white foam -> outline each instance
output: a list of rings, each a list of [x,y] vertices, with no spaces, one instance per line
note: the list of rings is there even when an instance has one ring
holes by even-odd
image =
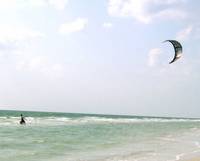
[[[160,138],[161,140],[166,141],[174,142],[177,141],[175,138],[165,137]]]
[[[197,141],[195,141],[195,145],[199,148],[200,148],[200,143]]]
[[[200,122],[200,120],[188,119],[176,119],[158,118],[115,118],[97,117],[91,117],[87,116],[87,117],[74,118],[64,117],[25,117],[27,124],[43,124],[47,125],[64,124],[75,124],[94,123],[123,123],[121,124],[126,123],[130,124],[133,123],[151,123],[158,122],[156,123],[175,122]],[[0,125],[14,125],[19,123],[20,117],[0,117]]]
[[[176,161],[180,160],[185,154],[183,153],[179,154],[176,156]]]

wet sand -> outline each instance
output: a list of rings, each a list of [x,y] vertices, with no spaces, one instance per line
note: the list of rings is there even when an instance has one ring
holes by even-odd
[[[200,161],[200,157],[196,157],[191,159],[185,160],[183,161]]]

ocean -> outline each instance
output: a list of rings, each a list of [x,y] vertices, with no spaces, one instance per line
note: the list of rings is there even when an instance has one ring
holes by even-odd
[[[11,111],[0,111],[0,161],[177,161],[191,156],[200,154],[200,119],[172,118],[153,117],[131,116],[102,115],[86,114],[63,113],[43,112]],[[19,125],[21,112],[25,117],[26,121],[26,125]]]

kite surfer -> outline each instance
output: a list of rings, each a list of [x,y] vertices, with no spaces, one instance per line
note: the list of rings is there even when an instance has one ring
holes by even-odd
[[[20,122],[21,126],[23,123],[25,125],[26,124],[24,116],[21,114],[21,118]]]

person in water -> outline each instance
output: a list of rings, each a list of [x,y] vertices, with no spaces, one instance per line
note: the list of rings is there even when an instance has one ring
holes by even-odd
[[[20,124],[26,124],[25,119],[21,113],[21,117]]]

